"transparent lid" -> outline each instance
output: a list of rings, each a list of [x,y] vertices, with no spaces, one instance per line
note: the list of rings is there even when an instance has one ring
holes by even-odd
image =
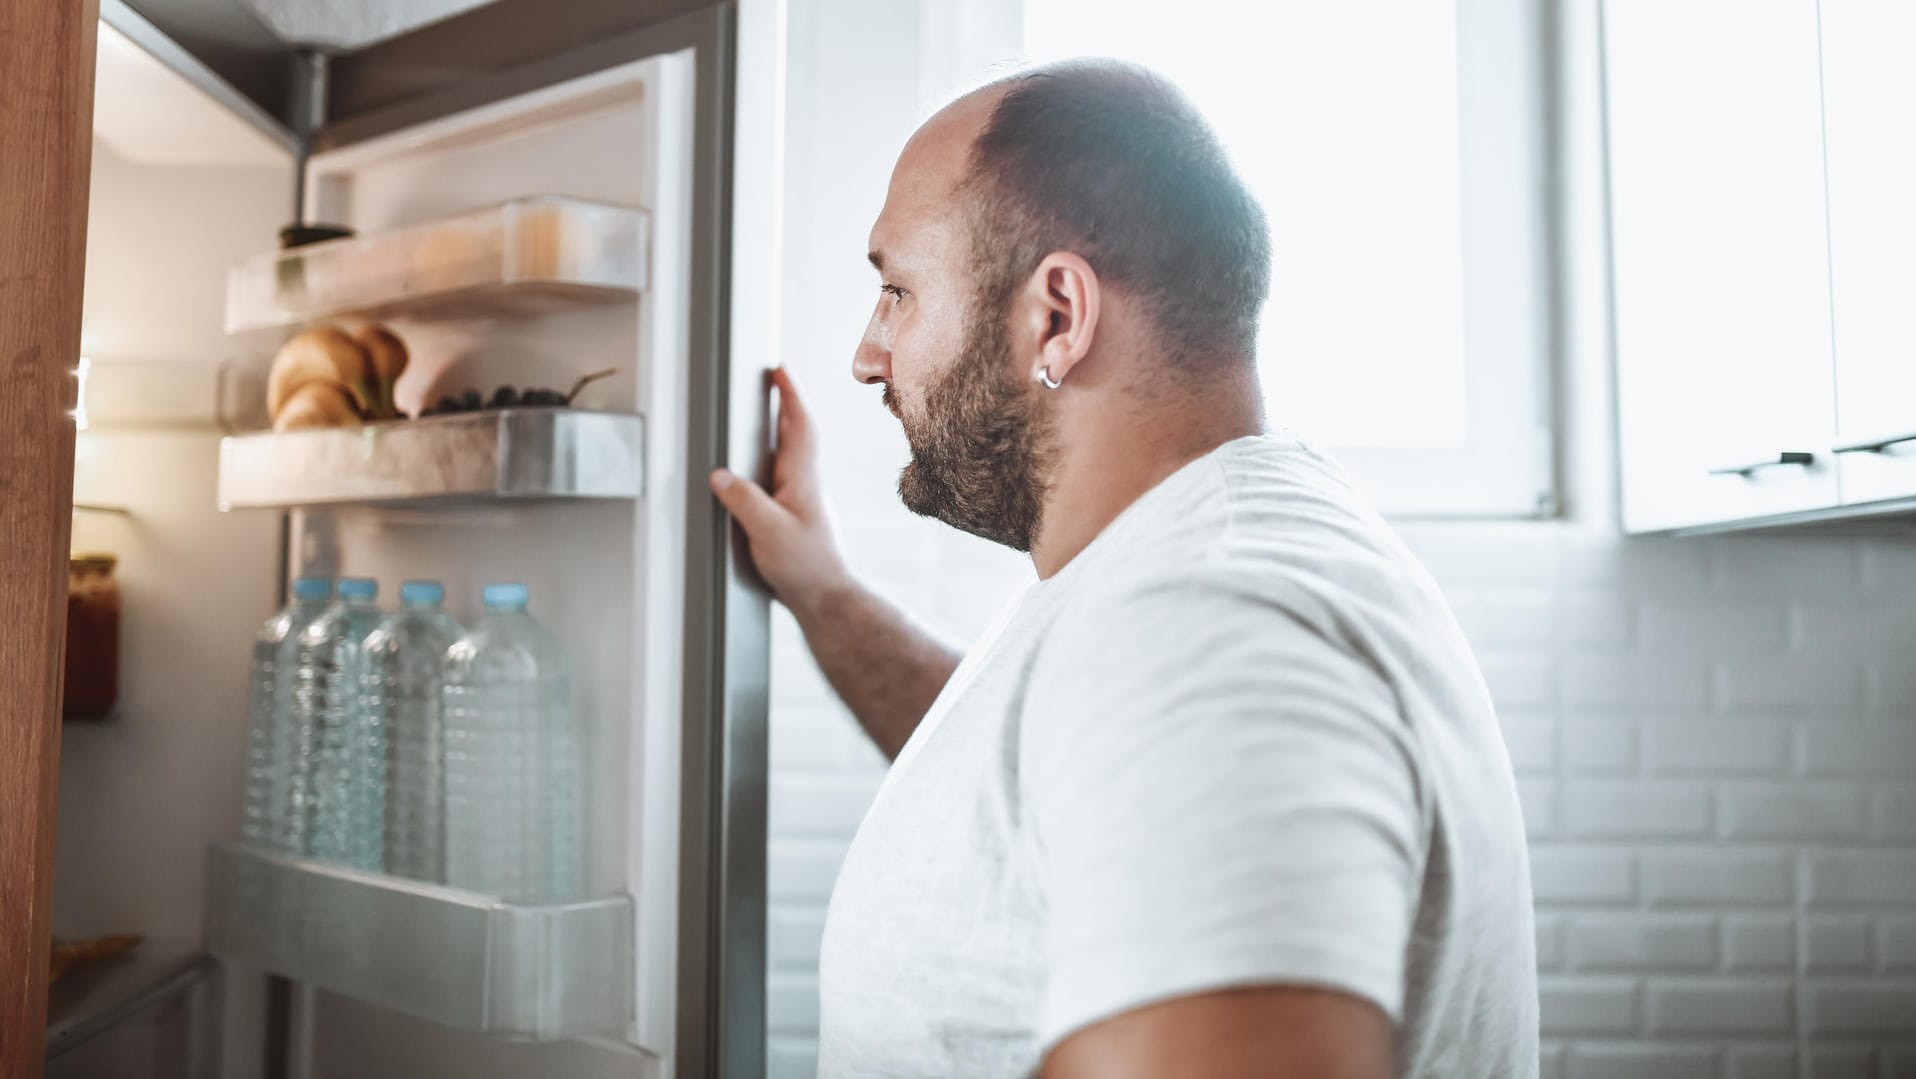
[[[295,579],[292,588],[294,597],[301,602],[311,603],[322,602],[330,597],[332,590],[331,579],[314,576],[304,576]]]
[[[116,556],[106,553],[87,552],[70,555],[69,568],[71,573],[111,573],[117,561]]]
[[[340,599],[351,601],[370,601],[376,597],[378,588],[376,580],[370,578],[348,577],[339,579],[337,589]]]
[[[437,606],[443,602],[445,588],[441,582],[433,580],[409,580],[402,582],[400,593],[401,603],[407,606]]]
[[[523,609],[527,604],[529,597],[529,590],[526,585],[519,583],[496,583],[485,586],[482,595],[483,604],[488,609],[506,610]]]

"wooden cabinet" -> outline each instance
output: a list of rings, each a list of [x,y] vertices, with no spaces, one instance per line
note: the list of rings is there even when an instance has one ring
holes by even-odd
[[[1916,61],[1916,5],[1904,0],[1821,0],[1821,29],[1833,313],[1835,329],[1837,458],[1842,501],[1851,506],[1916,495]]]
[[[1791,514],[1837,504],[1831,336],[1816,0],[1609,0],[1603,12],[1623,525],[1629,531],[1653,531]]]
[[[1605,79],[1622,510],[1625,531],[1741,527],[1916,509],[1916,277],[1916,67],[1916,4],[1892,0],[1610,0],[1604,6]]]

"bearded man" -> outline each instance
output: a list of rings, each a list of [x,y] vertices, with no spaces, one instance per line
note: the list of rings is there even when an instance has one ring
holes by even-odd
[[[816,468],[817,433],[784,372],[772,491],[721,470],[711,486],[745,531],[756,567],[796,617],[825,675],[893,765],[849,851],[831,901],[820,962],[820,1075],[827,1079],[1235,1077],[1535,1076],[1538,1064],[1533,922],[1527,858],[1514,782],[1483,680],[1436,585],[1329,459],[1265,424],[1255,334],[1271,276],[1269,227],[1203,119],[1174,88],[1144,69],[1109,61],[1072,61],[1015,75],[962,98],[928,121],[903,149],[869,245],[881,292],[852,367],[902,422],[912,453],[898,486],[908,508],[1031,555],[1037,578],[961,658],[856,582],[835,545]]]

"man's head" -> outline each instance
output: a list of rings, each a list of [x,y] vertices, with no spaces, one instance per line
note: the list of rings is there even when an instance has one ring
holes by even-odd
[[[858,379],[886,384],[885,402],[904,424],[913,457],[899,481],[908,508],[1020,550],[1032,548],[1058,454],[1060,400],[1066,392],[1176,396],[1253,363],[1257,319],[1269,285],[1270,242],[1263,212],[1230,167],[1211,128],[1177,90],[1145,69],[1111,61],[1082,59],[1023,72],[961,98],[921,127],[900,157],[870,245],[883,290],[853,365]],[[1069,387],[1047,391],[1041,376]]]

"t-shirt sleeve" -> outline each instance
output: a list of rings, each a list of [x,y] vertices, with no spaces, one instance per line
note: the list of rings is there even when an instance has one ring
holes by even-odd
[[[1414,752],[1394,693],[1377,670],[1349,647],[1306,627],[1281,606],[1218,580],[1194,576],[1124,590],[1060,618],[1040,655],[1023,716],[1020,786],[1048,910],[1039,1040],[1047,1048],[1080,1027],[1147,1003],[1214,989],[1261,983],[1339,988],[1373,1002],[1395,1021],[1402,1017],[1405,953],[1427,849]]]

